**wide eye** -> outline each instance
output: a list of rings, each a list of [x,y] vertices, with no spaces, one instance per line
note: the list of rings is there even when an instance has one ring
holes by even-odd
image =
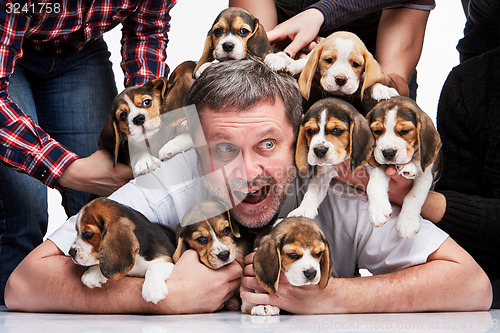
[[[222,230],[222,234],[225,236],[229,235],[231,231],[231,228],[228,226],[226,227]]]
[[[290,259],[295,260],[299,259],[301,257],[296,253],[288,253],[286,254]]]
[[[249,30],[245,28],[241,28],[240,30],[239,28],[238,34],[242,37],[246,37],[250,32]]]
[[[403,136],[409,133],[411,131],[409,130],[403,130],[399,131],[399,133],[402,137]]]
[[[204,236],[200,236],[195,239],[199,244],[203,245],[207,244],[208,240],[208,238]]]
[[[332,130],[332,134],[335,136],[341,136],[345,131],[344,129],[340,128],[335,128]]]
[[[119,115],[119,120],[122,121],[127,121],[127,116],[129,115],[125,112],[121,112]]]
[[[333,63],[333,59],[331,58],[325,58],[324,61],[329,64],[332,64]]]
[[[146,99],[142,102],[142,106],[147,108],[151,107],[152,103],[152,99]]]
[[[216,145],[217,152],[218,151],[222,153],[232,153],[238,150],[237,149],[234,145],[233,145],[229,143],[220,143]]]
[[[219,37],[221,36],[223,32],[222,28],[215,28],[213,32],[214,36]]]
[[[353,62],[352,65],[353,68],[356,68],[361,66],[359,63],[355,62]]]
[[[271,140],[266,140],[261,143],[261,148],[266,149],[271,149],[275,147],[275,142]]]
[[[88,240],[90,240],[94,235],[94,233],[89,231],[85,231],[83,234],[84,238]]]

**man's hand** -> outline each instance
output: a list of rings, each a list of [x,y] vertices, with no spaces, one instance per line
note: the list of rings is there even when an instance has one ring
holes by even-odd
[[[215,270],[209,268],[200,262],[198,254],[193,250],[188,250],[182,254],[179,261],[175,265],[171,275],[167,281],[167,285],[169,292],[167,296],[168,310],[164,313],[194,313],[213,312],[223,307],[225,302],[232,296],[240,284],[242,272],[241,266],[235,261],[230,264]]]
[[[79,159],[70,164],[62,174],[58,181],[60,185],[66,187],[103,196],[108,196],[133,178],[133,174],[130,167],[119,163],[114,167],[111,155],[107,152],[103,150],[99,150],[88,157]]]

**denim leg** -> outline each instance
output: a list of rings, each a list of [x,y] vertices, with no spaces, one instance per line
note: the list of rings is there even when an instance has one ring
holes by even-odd
[[[41,182],[25,174],[19,173],[0,163],[0,287],[0,304],[4,304],[4,290],[7,279],[14,269],[31,250],[41,243],[46,232],[48,220],[47,205],[47,189]],[[12,100],[28,115],[36,122],[37,118],[30,88],[21,69],[15,72],[10,81],[9,92]]]
[[[117,93],[108,50],[104,41],[100,39],[86,47],[81,52],[70,57],[62,58],[54,57],[50,69],[42,76],[30,76],[30,82],[37,108],[39,123],[49,135],[82,158],[90,155],[98,149],[97,144],[98,137],[103,127],[113,99]],[[89,201],[89,194],[65,188],[61,193],[64,207],[68,216],[75,215],[83,205]],[[36,54],[26,57],[31,62],[37,64],[37,57]]]

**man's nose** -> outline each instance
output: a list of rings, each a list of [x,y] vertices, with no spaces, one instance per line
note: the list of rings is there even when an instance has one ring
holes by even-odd
[[[243,154],[243,162],[244,170],[246,177],[246,181],[250,181],[256,178],[257,176],[262,175],[264,168],[261,160],[258,155],[250,153],[248,154]]]

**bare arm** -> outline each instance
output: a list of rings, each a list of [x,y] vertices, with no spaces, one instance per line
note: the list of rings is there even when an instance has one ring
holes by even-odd
[[[156,305],[143,300],[141,293],[142,284],[144,280],[140,278],[126,277],[113,281],[109,281],[100,288],[90,289],[83,285],[80,279],[84,271],[82,267],[75,265],[69,257],[64,256],[56,246],[50,241],[46,241],[29,254],[12,274],[8,281],[5,292],[5,301],[8,308],[14,310],[36,312],[110,313],[136,313],[169,314],[209,312],[215,311],[233,294],[233,290],[238,287],[241,274],[241,267],[236,262],[218,270],[212,270],[200,263],[197,253],[191,250],[185,252],[174,268],[173,273],[167,281],[168,293],[167,297]]]
[[[388,274],[357,278],[331,278],[328,285],[324,290],[320,290],[318,286],[292,287],[287,282],[281,281],[276,295],[245,292],[240,295],[246,301],[258,304],[270,304],[294,313],[346,313],[391,312],[444,311],[464,311],[485,310],[489,309],[492,298],[491,285],[486,275],[470,256],[449,237],[441,247],[429,256],[427,263]],[[243,286],[253,289],[262,290],[253,276],[247,276],[242,279]],[[245,268],[245,275],[253,275],[253,269],[251,265]]]

